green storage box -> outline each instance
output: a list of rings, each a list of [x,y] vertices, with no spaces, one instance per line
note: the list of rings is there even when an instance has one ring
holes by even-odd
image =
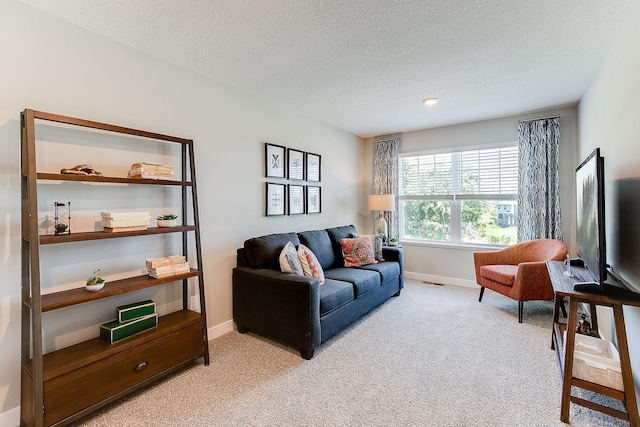
[[[147,316],[156,313],[156,306],[154,301],[150,300],[147,300],[138,302],[117,307],[116,308],[117,322],[124,322],[135,319],[139,317]]]
[[[135,334],[157,326],[157,314],[153,314],[141,317],[125,322],[112,321],[101,325],[100,328],[100,337],[106,341],[112,343]]]

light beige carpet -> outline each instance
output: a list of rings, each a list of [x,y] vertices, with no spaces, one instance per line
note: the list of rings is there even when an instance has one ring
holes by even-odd
[[[524,324],[517,323],[517,302],[487,290],[482,303],[477,302],[478,290],[460,287],[431,285],[409,280],[400,297],[392,299],[320,347],[310,361],[302,360],[297,351],[253,334],[241,335],[235,331],[210,342],[211,364],[207,367],[199,363],[86,417],[75,425],[98,426],[459,426],[565,426],[559,419],[561,384],[554,352],[550,348],[552,313],[552,302],[525,303]],[[620,426],[628,424],[602,414],[572,404],[570,421],[573,426]]]

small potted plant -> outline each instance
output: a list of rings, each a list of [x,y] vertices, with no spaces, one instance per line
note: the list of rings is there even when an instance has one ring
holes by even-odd
[[[391,238],[389,242],[389,245],[392,246],[398,246],[399,243],[397,238]]]
[[[157,216],[157,226],[160,227],[174,227],[177,225],[177,221],[178,215],[172,214],[165,214]]]
[[[100,275],[100,269],[96,269],[93,274],[93,276],[89,277],[86,282],[85,288],[89,291],[93,292],[97,292],[101,290],[104,286],[106,282]]]

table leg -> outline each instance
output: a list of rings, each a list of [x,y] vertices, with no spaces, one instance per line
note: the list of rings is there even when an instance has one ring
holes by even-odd
[[[628,350],[628,345],[626,337],[626,330],[622,305],[616,303],[613,307],[614,318],[618,348],[620,359],[625,399],[625,405],[629,416],[630,426],[635,427],[640,426],[640,419],[638,413],[637,403]]]
[[[571,389],[573,362],[575,339],[575,333],[578,302],[576,298],[569,297],[569,310],[567,322],[567,335],[565,343],[565,349],[564,366],[560,420],[566,423],[569,422],[570,409]]]

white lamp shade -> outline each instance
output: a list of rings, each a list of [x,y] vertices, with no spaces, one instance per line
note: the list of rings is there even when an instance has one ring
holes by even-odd
[[[369,210],[374,211],[395,211],[395,194],[377,194],[375,195],[369,195]]]

